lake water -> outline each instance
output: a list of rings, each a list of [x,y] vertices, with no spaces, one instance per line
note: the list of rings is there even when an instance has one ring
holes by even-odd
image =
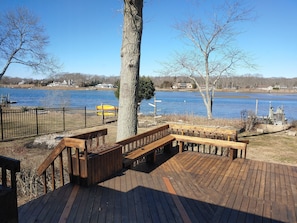
[[[65,106],[78,107],[82,107],[86,106],[88,110],[95,110],[96,106],[102,104],[100,103],[118,106],[118,99],[114,96],[114,92],[109,90],[57,90],[27,89],[0,88],[0,95],[10,95],[10,100],[18,102],[13,106],[56,107]],[[216,118],[240,118],[242,110],[255,111],[256,103],[256,99],[258,99],[258,115],[263,116],[268,116],[269,104],[271,103],[275,111],[278,107],[283,106],[286,116],[290,121],[297,120],[297,94],[276,94],[254,93],[224,92],[216,92],[216,96],[214,100],[213,109],[213,116]],[[163,101],[158,103],[157,104],[157,115],[168,114],[189,114],[193,115],[206,116],[206,110],[199,92],[157,91],[156,94],[156,99]],[[144,100],[141,104],[141,112],[145,114],[153,114],[154,108],[148,104],[153,104],[153,99],[149,100]]]

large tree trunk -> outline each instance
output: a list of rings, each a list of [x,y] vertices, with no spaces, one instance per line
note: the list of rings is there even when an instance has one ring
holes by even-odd
[[[142,31],[143,24],[142,17],[143,0],[124,0],[124,21],[123,34],[121,54],[121,64],[119,104],[118,122],[117,137],[117,141],[118,141],[131,136],[137,134],[137,102],[138,84],[139,76],[140,58],[140,54]]]

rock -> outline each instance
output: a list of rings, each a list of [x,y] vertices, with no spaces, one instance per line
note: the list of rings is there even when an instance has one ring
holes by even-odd
[[[262,129],[257,128],[257,133],[264,133],[264,130]]]
[[[57,134],[51,134],[40,136],[36,138],[35,139],[32,145],[32,147],[36,148],[47,149],[53,149],[64,137],[68,137],[72,134],[68,133],[61,133]]]
[[[296,136],[297,135],[296,131],[289,131],[287,132],[288,136]]]

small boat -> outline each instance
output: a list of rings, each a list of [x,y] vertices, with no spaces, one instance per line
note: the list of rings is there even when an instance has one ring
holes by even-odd
[[[118,111],[118,107],[111,105],[106,104],[103,104],[96,106],[97,114],[99,116],[103,116],[101,115],[108,116],[117,116]]]

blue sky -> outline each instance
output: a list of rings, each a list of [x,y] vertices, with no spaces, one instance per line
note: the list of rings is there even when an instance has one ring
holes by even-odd
[[[40,18],[40,22],[45,28],[51,44],[46,48],[48,52],[56,56],[63,65],[62,72],[77,72],[86,74],[111,75],[120,75],[120,52],[122,37],[122,26],[123,18],[120,11],[122,7],[122,0],[109,0],[105,1],[91,0],[0,0],[1,12],[14,9],[19,6],[25,6]],[[250,0],[251,5],[255,5],[255,12],[258,16],[257,20],[244,24],[239,28],[246,31],[238,37],[237,45],[252,56],[258,66],[256,70],[237,69],[236,74],[240,75],[248,73],[255,74],[260,74],[266,77],[297,77],[297,0]],[[194,14],[196,9],[192,4],[194,0],[145,0],[144,11],[144,25],[141,58],[141,75],[156,76],[162,67],[160,62],[169,61],[175,51],[179,51],[184,47],[178,33],[173,27],[176,22],[186,20],[188,16]],[[31,70],[18,66],[13,66],[8,69],[6,76],[32,77]],[[200,0],[200,7],[208,6],[209,0]],[[46,78],[39,75],[34,78]]]

